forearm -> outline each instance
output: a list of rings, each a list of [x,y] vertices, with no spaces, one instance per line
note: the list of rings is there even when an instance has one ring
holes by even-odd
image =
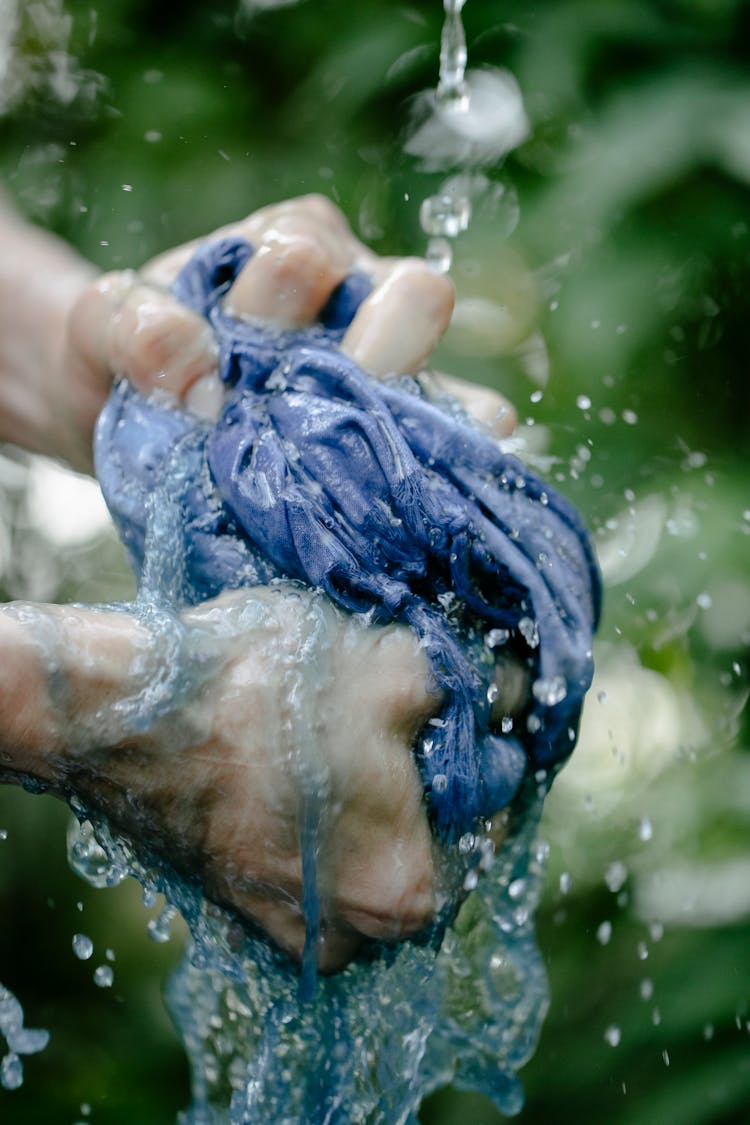
[[[0,440],[13,442],[32,451],[63,457],[68,456],[71,404],[64,382],[64,363],[68,317],[75,302],[95,274],[96,269],[53,235],[33,227],[17,215],[7,201],[0,194]]]

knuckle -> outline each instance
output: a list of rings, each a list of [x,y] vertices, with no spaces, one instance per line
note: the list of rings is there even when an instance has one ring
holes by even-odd
[[[431,863],[420,863],[418,859],[408,864],[406,870],[394,871],[393,866],[382,862],[378,864],[379,870],[372,879],[365,878],[363,882],[366,895],[352,899],[342,911],[342,915],[355,930],[367,937],[383,940],[395,940],[418,932],[426,927],[434,916],[434,894],[433,875]]]
[[[340,226],[344,221],[340,210],[325,195],[318,193],[311,193],[302,197],[297,201],[301,209],[315,216],[328,225],[333,226]]]
[[[143,315],[136,317],[135,329],[131,338],[131,364],[146,375],[155,371],[162,371],[169,367],[179,352],[190,344],[198,328],[189,312],[176,305],[164,305],[145,310]]]

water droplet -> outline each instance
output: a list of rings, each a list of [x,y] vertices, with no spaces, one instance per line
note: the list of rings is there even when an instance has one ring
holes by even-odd
[[[569,872],[564,872],[560,875],[559,882],[559,887],[561,895],[567,895],[571,888],[572,882],[572,878]]]
[[[4,1027],[3,1031],[6,1037],[9,1049],[13,1052],[20,1055],[35,1054],[45,1049],[49,1042],[50,1036],[48,1030],[25,1028],[21,1026]]]
[[[580,394],[576,400],[576,404],[579,409],[583,411],[589,410],[592,406],[592,402],[590,398],[586,395]]]
[[[114,978],[114,974],[110,965],[102,965],[97,967],[94,973],[94,983],[101,988],[108,988],[112,986]]]
[[[429,235],[453,238],[468,228],[471,215],[471,204],[467,198],[455,196],[449,193],[443,193],[426,198],[423,202],[420,209],[420,224],[424,232]]]
[[[614,861],[606,868],[604,879],[609,890],[614,893],[619,892],[624,885],[628,877],[628,871],[626,865],[621,861]]]
[[[629,409],[625,409],[622,413],[622,418],[625,423],[629,425],[633,425],[637,424],[638,420],[638,416],[636,412]]]
[[[604,1038],[608,1045],[614,1048],[620,1044],[621,1040],[621,1029],[616,1025],[609,1025],[604,1032]]]
[[[649,978],[644,978],[641,982],[639,988],[640,998],[646,1002],[652,998],[654,991],[653,981]]]
[[[485,637],[485,646],[490,649],[504,645],[510,637],[510,632],[506,629],[497,628],[489,630]]]
[[[23,1084],[23,1065],[18,1055],[12,1051],[5,1055],[0,1064],[0,1085],[7,1090],[12,1090],[17,1089]]]
[[[467,873],[463,883],[464,889],[469,892],[475,889],[478,883],[478,874],[476,870],[473,869]]]
[[[94,946],[92,939],[86,935],[78,933],[73,936],[72,943],[72,948],[75,955],[81,960],[89,960],[93,954]]]
[[[606,691],[602,690],[597,693],[597,698],[598,702],[602,704],[607,701],[607,695]]]
[[[447,239],[440,237],[434,237],[429,240],[427,247],[425,256],[427,264],[438,273],[448,273],[452,264],[453,251],[451,246]]]
[[[8,830],[6,829],[0,829],[0,841],[5,841],[8,837]]]
[[[665,1066],[668,1067],[670,1066],[670,1058],[669,1053],[666,1049],[662,1051],[662,1056]]]
[[[168,942],[171,937],[171,924],[177,912],[175,908],[167,904],[158,916],[149,920],[147,927],[148,936],[155,942],[162,944]]]
[[[514,725],[514,721],[512,717],[508,716],[503,716],[501,720],[501,732],[504,734],[508,734],[512,732]]]
[[[508,891],[509,897],[514,900],[521,898],[526,889],[526,880],[522,878],[519,878],[512,881],[509,886]]]
[[[522,617],[518,623],[518,629],[520,633],[526,641],[527,645],[532,649],[538,647],[539,643],[539,635],[537,625],[535,621],[528,617]]]
[[[648,959],[649,953],[648,947],[645,942],[642,941],[638,943],[637,949],[637,953],[639,960],[644,960]]]
[[[493,704],[496,700],[499,694],[499,689],[497,684],[492,683],[488,688],[486,693],[487,699],[490,704]]]
[[[432,783],[432,790],[439,794],[445,792],[448,786],[448,779],[446,775],[442,773],[439,773],[434,776]]]
[[[611,939],[612,931],[612,924],[608,920],[601,923],[596,932],[597,939],[602,946],[607,945]]]
[[[650,820],[646,815],[639,820],[638,833],[639,839],[644,842],[647,842],[651,840],[653,836],[653,827]]]
[[[532,692],[535,698],[544,705],[550,707],[554,706],[566,698],[567,692],[567,685],[565,679],[560,675],[547,679],[540,679],[534,682],[532,686]]]
[[[712,607],[712,598],[707,592],[703,592],[696,597],[696,604],[702,609],[706,610]]]

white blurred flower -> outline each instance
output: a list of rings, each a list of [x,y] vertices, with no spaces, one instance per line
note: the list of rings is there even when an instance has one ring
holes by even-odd
[[[81,544],[111,525],[109,514],[97,483],[91,478],[77,474],[44,457],[31,459],[26,502],[28,523],[54,544],[59,546]]]
[[[704,744],[707,736],[699,711],[689,695],[676,689],[663,675],[642,666],[635,651],[628,646],[601,645],[597,650],[597,672],[584,706],[579,743],[571,759],[555,781],[548,803],[553,817],[578,817],[583,810],[601,816],[611,813],[619,804],[639,794],[653,779],[687,752]]]

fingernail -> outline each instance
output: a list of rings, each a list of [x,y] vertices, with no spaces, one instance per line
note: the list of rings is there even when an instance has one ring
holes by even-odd
[[[189,387],[184,401],[185,407],[192,413],[203,419],[214,422],[219,419],[224,403],[224,387],[216,373],[212,372],[200,378]]]

